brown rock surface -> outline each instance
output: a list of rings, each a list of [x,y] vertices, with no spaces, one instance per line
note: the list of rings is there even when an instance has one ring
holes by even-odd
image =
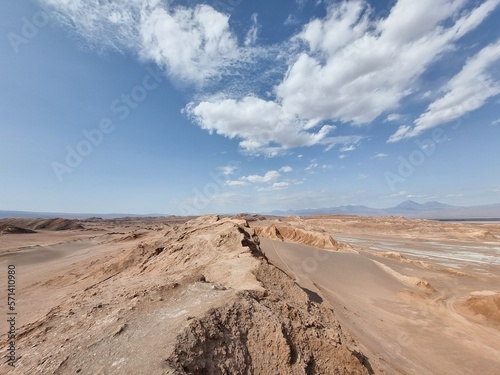
[[[255,225],[254,228],[257,235],[261,237],[272,239],[276,239],[287,242],[299,243],[324,249],[348,251],[353,249],[348,244],[339,242],[332,238],[332,236],[323,230],[319,230],[315,228],[302,228],[297,226],[293,226],[286,223],[275,221],[269,225],[263,226]]]
[[[0,219],[0,228],[3,226],[8,226],[8,225],[35,231],[38,230],[60,231],[63,230],[77,230],[85,228],[81,224],[74,220],[63,219],[59,218],[51,219],[35,219],[17,218],[12,219]]]
[[[58,254],[36,262],[27,261],[27,257],[35,257],[36,247],[7,253],[2,259],[9,263],[25,264],[16,268],[25,276],[19,286],[17,345],[18,360],[14,369],[0,363],[0,372],[14,374],[336,374],[366,374],[378,372],[360,352],[352,338],[342,330],[333,312],[327,307],[309,300],[308,295],[285,274],[268,263],[260,251],[259,240],[244,220],[210,216],[195,219],[185,223],[154,228],[121,228],[114,234],[96,231],[91,237],[70,242],[63,250],[60,245],[46,246],[43,251]],[[6,329],[2,326],[1,341],[5,342]]]

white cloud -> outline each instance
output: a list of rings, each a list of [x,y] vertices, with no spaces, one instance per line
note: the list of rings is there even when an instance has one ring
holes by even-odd
[[[308,50],[300,54],[290,68],[283,82],[277,86],[276,91],[284,110],[305,119],[334,120],[356,124],[369,123],[384,112],[397,108],[401,99],[410,94],[416,81],[432,62],[453,46],[453,42],[475,28],[498,4],[498,0],[489,0],[476,9],[454,20],[463,9],[464,1],[442,0],[399,0],[386,19],[372,20],[367,3],[360,0],[354,0],[330,5],[326,18],[312,20],[295,39],[307,44]]]
[[[341,154],[340,156],[339,154],[339,159],[344,159],[348,157],[349,156],[345,154]]]
[[[237,38],[230,29],[227,15],[218,12],[208,5],[198,5],[192,8],[181,6],[173,6],[168,2],[164,3],[158,0],[118,0],[114,1],[82,0],[41,0],[45,5],[54,10],[57,19],[86,40],[92,47],[100,49],[109,48],[121,50],[131,50],[144,59],[153,61],[160,66],[165,68],[172,78],[196,84],[202,84],[211,79],[220,77],[232,64],[239,64],[244,57],[238,47]]]
[[[287,182],[277,182],[275,183],[268,187],[261,187],[256,190],[258,191],[271,191],[287,189],[289,187],[289,183]]]
[[[299,9],[303,9],[307,2],[307,0],[296,0],[296,3],[299,8]]]
[[[500,123],[500,119],[498,119],[493,121],[492,120],[491,125],[499,125]]]
[[[369,177],[370,176],[366,174],[362,174],[362,173],[358,175],[359,179],[365,179]]]
[[[414,199],[419,198],[421,199],[425,198],[429,198],[432,196],[426,195],[422,195],[408,194],[406,197],[409,199]]]
[[[340,149],[340,152],[351,152],[355,150],[356,148],[356,146],[352,145],[348,145],[350,146],[346,146]]]
[[[258,175],[251,175],[244,177],[242,177],[242,180],[245,180],[252,183],[268,183],[272,182],[276,180],[281,176],[279,172],[274,170],[266,172],[266,174],[262,176]]]
[[[327,151],[339,144],[351,147],[346,137],[331,136],[336,123],[360,125],[368,123],[384,114],[393,119],[401,100],[418,90],[418,79],[432,63],[454,48],[454,43],[479,25],[499,4],[500,0],[486,0],[473,10],[465,10],[466,0],[398,0],[386,18],[376,18],[367,0],[329,2],[325,18],[311,20],[291,40],[276,46],[256,46],[259,28],[256,13],[252,17],[252,25],[239,43],[228,16],[203,3],[192,7],[175,5],[171,1],[151,0],[119,0],[111,1],[89,0],[39,0],[54,11],[59,21],[80,35],[92,46],[99,49],[109,48],[136,53],[144,60],[154,62],[165,69],[171,78],[202,87],[233,75],[244,77],[243,83],[228,85],[217,95],[201,95],[185,108],[185,113],[203,129],[239,141],[240,148],[247,153],[276,156],[291,148],[324,145]],[[395,141],[412,131],[418,131],[445,117],[442,107],[449,106],[475,88],[458,89],[459,82],[450,84],[444,97],[433,103],[412,128],[405,124],[390,140]],[[273,61],[272,72],[254,74],[259,82],[271,82],[266,100],[252,95],[255,82],[245,79],[265,61]],[[495,91],[494,82],[487,79],[481,81]],[[284,74],[279,82],[268,80],[278,74]],[[279,50],[281,54],[277,63],[274,52]],[[478,99],[476,107],[484,103]]]
[[[236,166],[228,165],[226,166],[218,167],[217,169],[224,175],[231,175],[235,173],[238,169]]]
[[[407,197],[408,195],[408,193],[404,191],[401,191],[390,195],[389,197]]]
[[[229,17],[216,11],[208,5],[198,5],[194,8],[178,7],[172,10],[168,10],[158,6],[146,17],[142,20],[140,28],[142,39],[141,54],[147,59],[153,60],[160,66],[165,66],[172,75],[186,81],[204,82],[208,78],[217,77],[239,57],[238,47],[236,38],[229,29]]]
[[[281,168],[280,167],[280,171],[284,173],[289,173],[293,171],[293,168],[289,166],[285,166]]]
[[[311,172],[318,167],[318,163],[314,162],[312,162],[309,166],[305,168],[306,171]]]
[[[425,92],[421,95],[422,99],[426,99],[432,96],[433,95],[432,90],[431,92],[430,90]]]
[[[239,145],[245,151],[258,154],[273,144],[278,144],[283,149],[321,144],[326,141],[328,135],[335,127],[327,125],[322,126],[317,132],[307,131],[316,125],[311,121],[302,120],[292,114],[285,112],[277,102],[263,100],[253,96],[248,96],[241,100],[228,99],[209,101],[204,101],[198,104],[192,103],[186,107],[186,113],[204,129],[231,138],[241,139]]]
[[[287,182],[277,182],[272,185],[274,189],[275,188],[285,188],[289,186],[289,183]]]
[[[389,143],[393,143],[398,141],[404,138],[411,130],[411,126],[405,125],[403,125],[398,128],[398,129],[394,134],[390,136],[387,142]]]
[[[244,181],[238,180],[230,180],[225,182],[225,185],[231,187],[235,187],[244,186],[248,184]]]
[[[489,98],[500,94],[500,82],[495,80],[489,70],[495,68],[500,58],[500,41],[487,46],[472,58],[468,60],[460,72],[456,75],[440,90],[444,92],[444,95],[430,104],[427,109],[427,111],[414,121],[414,127],[406,126],[400,127],[397,132],[390,137],[389,142],[395,142],[405,138],[409,138],[417,136],[426,130],[451,121],[460,117],[483,106]]]
[[[55,16],[61,23],[74,31],[88,42],[93,47],[100,49],[105,48],[109,48],[121,50],[126,49],[130,46],[137,47],[140,43],[140,14],[144,12],[148,13],[157,6],[157,1],[149,1],[143,2],[139,1],[119,0],[111,2],[101,2],[97,0],[76,0],[72,1],[62,0],[41,0],[40,2],[49,9],[53,10]]]
[[[388,115],[385,121],[388,122],[393,122],[401,120],[404,117],[400,114],[397,114],[393,113]]]
[[[285,21],[284,20],[284,25],[295,25],[299,23],[299,21],[295,15],[291,14],[290,13]]]
[[[263,175],[253,175],[243,176],[236,180],[230,180],[225,182],[225,185],[229,187],[239,187],[246,186],[250,184],[258,185],[257,191],[269,191],[283,189],[288,187],[291,183],[296,184],[302,183],[300,181],[292,180],[279,181],[282,176],[280,172],[287,173],[294,171],[290,166],[283,166],[279,171],[273,170],[268,171]]]
[[[346,147],[352,146],[356,146],[365,138],[362,136],[353,135],[349,136],[344,136],[328,137],[321,143],[327,145],[327,146],[324,151],[329,151],[335,147],[337,145],[346,145]]]
[[[273,154],[296,147],[305,147],[320,144],[330,149],[339,142],[329,134],[336,128],[327,122],[340,122],[358,125],[369,123],[382,114],[397,109],[401,100],[414,92],[417,80],[433,62],[454,47],[454,42],[475,28],[498,4],[500,0],[488,0],[471,11],[464,11],[464,0],[399,0],[386,18],[380,19],[373,17],[369,4],[364,0],[352,0],[328,5],[327,17],[320,19],[313,19],[293,38],[294,48],[287,48],[289,67],[283,79],[274,88],[275,97],[271,100],[249,95],[238,95],[238,99],[233,99],[229,92],[186,106],[186,113],[204,129],[233,139],[239,139],[241,149],[245,152],[256,154],[270,154],[269,148],[274,147]]]
[[[250,46],[256,43],[259,29],[259,26],[257,20],[258,16],[255,12],[251,17],[252,21],[252,25],[248,32],[247,33],[244,44],[246,45],[244,46]]]
[[[376,154],[371,158],[374,159],[382,159],[388,157],[388,154],[382,153],[378,153]]]

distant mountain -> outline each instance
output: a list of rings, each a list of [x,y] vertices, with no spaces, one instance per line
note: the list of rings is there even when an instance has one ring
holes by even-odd
[[[425,210],[440,210],[447,209],[452,207],[454,207],[449,205],[443,204],[439,202],[434,201],[432,202],[428,202],[421,204],[411,200],[407,200],[398,205],[391,209],[398,210],[420,211]]]
[[[353,215],[372,216],[370,215],[376,216],[380,215],[380,210],[370,208],[365,206],[359,205],[347,205],[331,208],[307,209],[298,210],[278,211],[274,211],[269,214],[273,214],[271,215],[286,216],[296,215],[301,216],[322,215],[335,214]]]
[[[469,206],[465,207],[449,205],[434,201],[423,203],[418,203],[412,200],[408,200],[394,207],[383,209],[376,209],[358,205],[352,205],[326,208],[280,211],[274,211],[269,214],[281,216],[292,216],[290,215],[304,216],[337,214],[367,216],[404,216],[410,218],[433,219],[451,220],[480,219],[500,219],[500,204],[487,205],[481,206]]]
[[[60,218],[69,219],[80,219],[80,220],[92,218],[112,219],[116,218],[133,217],[156,217],[165,216],[167,215],[155,214],[140,215],[134,214],[105,214],[63,213],[38,212],[18,211],[4,211],[0,210],[0,218],[21,218],[44,219]]]
[[[344,215],[373,216],[403,216],[411,218],[451,220],[482,219],[495,219],[500,220],[500,204],[477,206],[453,206],[434,201],[423,203],[418,203],[411,200],[407,200],[394,207],[382,209],[371,208],[361,205],[348,205],[326,208],[277,211],[269,212],[263,214],[282,216]],[[109,219],[129,217],[155,217],[168,216],[170,215],[154,214],[141,215],[133,214],[87,214],[65,213],[30,212],[22,211],[0,211],[0,218],[36,218],[49,219],[53,218],[76,219],[83,219],[96,218]]]

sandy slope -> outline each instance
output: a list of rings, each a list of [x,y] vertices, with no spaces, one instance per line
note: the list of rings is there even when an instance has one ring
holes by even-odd
[[[323,304],[312,301],[310,296],[281,271],[267,262],[260,251],[259,240],[243,220],[223,219],[213,216],[195,219],[184,223],[126,221],[94,223],[84,223],[86,230],[66,232],[66,242],[63,235],[48,232],[6,235],[1,238],[0,259],[1,268],[5,274],[7,264],[16,264],[18,279],[16,295],[18,312],[17,331],[17,353],[19,357],[14,369],[0,363],[0,373],[23,374],[349,374],[380,373],[376,366],[363,355],[350,335],[341,328],[334,313]],[[0,323],[1,341],[5,343],[6,321]],[[31,246],[19,246],[25,237]],[[21,236],[38,236],[38,246],[33,238]]]
[[[367,218],[343,217],[295,218],[283,220],[289,225],[307,226],[318,231],[329,230],[337,238],[350,243],[357,254],[321,250],[286,241],[261,239],[261,246],[271,262],[295,278],[299,284],[312,290],[333,306],[342,323],[366,346],[367,356],[379,358],[387,373],[422,374],[497,374],[500,367],[500,289],[500,267],[496,262],[499,256],[500,242],[496,239],[500,230],[498,225],[466,225],[408,220],[400,218]],[[272,220],[268,225],[281,225]],[[484,236],[485,231],[492,235]]]

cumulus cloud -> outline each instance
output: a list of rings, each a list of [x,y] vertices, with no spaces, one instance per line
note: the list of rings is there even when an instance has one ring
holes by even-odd
[[[228,16],[218,12],[208,5],[198,5],[194,8],[178,7],[171,10],[160,7],[156,7],[152,12],[143,18],[140,28],[142,38],[141,55],[153,61],[160,66],[164,66],[172,75],[186,81],[202,82],[208,78],[220,76],[227,67],[239,57],[238,44],[236,38],[229,29]]]
[[[280,167],[280,171],[284,173],[289,173],[293,171],[293,168],[290,166],[285,166],[281,168]]]
[[[187,114],[204,129],[227,137],[240,139],[240,146],[243,150],[254,153],[258,153],[270,146],[277,145],[281,148],[288,149],[301,146],[311,146],[323,142],[335,127],[330,125],[324,125],[316,131],[307,131],[316,125],[314,121],[303,120],[292,114],[285,112],[278,103],[261,99],[253,96],[248,96],[241,100],[229,99],[206,101],[196,104],[192,103],[186,107]]]
[[[430,65],[444,54],[454,48],[454,42],[478,26],[498,4],[500,0],[488,0],[476,8],[465,12],[463,0],[399,0],[386,18],[377,19],[372,15],[370,5],[364,0],[354,0],[329,4],[326,17],[312,20],[291,40],[297,47],[291,49],[290,62],[286,73],[274,88],[274,99],[263,99],[254,95],[232,98],[226,94],[191,103],[185,110],[202,128],[229,138],[239,139],[242,151],[258,154],[267,154],[270,147],[276,156],[280,150],[324,144],[329,151],[339,140],[330,135],[336,127],[334,123],[346,123],[356,125],[368,124],[384,113],[397,109],[402,99],[414,92],[417,81]],[[399,118],[394,113],[387,116],[389,120],[394,121]]]
[[[119,0],[111,1],[89,0],[39,0],[51,10],[59,21],[73,30],[95,48],[108,48],[136,53],[142,60],[151,61],[164,68],[171,78],[204,88],[183,111],[203,129],[238,141],[243,152],[274,157],[292,148],[322,145],[327,152],[339,143],[348,148],[357,144],[345,136],[332,136],[339,124],[361,125],[369,123],[384,114],[388,121],[400,120],[396,112],[402,100],[419,89],[418,80],[431,64],[455,47],[456,42],[479,25],[500,4],[500,0],[487,0],[471,10],[464,0],[398,0],[386,18],[375,17],[367,0],[347,0],[328,3],[326,17],[312,19],[294,36],[281,45],[256,46],[259,28],[256,14],[252,15],[250,28],[242,33],[244,39],[239,41],[229,22],[229,15],[217,11],[209,5],[184,6],[161,0]],[[437,124],[479,107],[498,90],[498,84],[488,75],[486,65],[491,66],[496,61],[497,47],[492,45],[464,67],[465,72],[453,79],[443,90],[444,96],[436,100],[413,125],[402,125],[389,141],[393,142],[416,134]],[[467,106],[460,106],[480,88],[470,84],[470,73],[475,71],[489,93]],[[242,83],[226,85],[222,78],[244,76]],[[248,78],[250,69],[253,77],[260,77],[258,89]],[[262,72],[265,61],[273,61],[271,72]],[[276,64],[275,53],[279,49],[281,61]],[[215,95],[205,87],[222,90]],[[265,81],[268,87],[263,90],[261,83]],[[258,96],[265,90],[265,99]]]
[[[429,105],[425,113],[415,120],[413,127],[405,125],[399,128],[396,133],[390,137],[389,142],[395,142],[405,138],[409,138],[417,136],[426,130],[454,120],[467,114],[483,106],[489,98],[500,94],[500,82],[496,80],[490,72],[491,69],[496,68],[497,63],[500,59],[500,41],[485,47],[474,56],[468,60],[460,72],[452,78],[441,90],[444,94]]]
[[[250,185],[256,185],[256,191],[267,191],[280,190],[285,189],[289,187],[291,183],[301,183],[296,181],[290,180],[280,180],[282,176],[280,172],[287,173],[291,172],[293,170],[290,166],[287,166],[280,168],[280,171],[274,170],[267,171],[264,175],[253,175],[243,176],[236,180],[227,181],[225,186],[234,187],[240,187]]]
[[[172,78],[200,85],[211,79],[217,79],[234,64],[244,58],[238,45],[237,39],[230,29],[227,15],[218,12],[208,5],[198,5],[194,7],[176,6],[157,0],[118,0],[114,1],[82,0],[67,1],[63,0],[41,0],[46,6],[54,11],[56,18],[86,40],[91,46],[99,49],[110,48],[122,51],[131,50],[145,60],[152,61],[164,68]]]
[[[286,76],[276,89],[280,101],[285,111],[295,114],[302,118],[319,121],[329,119],[357,125],[369,123],[386,111],[396,109],[402,99],[412,93],[412,87],[429,65],[452,47],[455,41],[476,27],[498,4],[498,0],[488,0],[479,7],[460,16],[464,2],[449,0],[401,0],[392,8],[389,17],[379,20],[371,20],[369,7],[365,1],[355,0],[330,5],[326,18],[312,20],[296,38],[307,45],[308,50],[301,53],[290,68]]]
[[[245,180],[252,183],[268,183],[272,182],[276,180],[281,176],[279,172],[274,170],[270,171],[267,171],[265,175],[261,176],[262,175],[251,175],[244,177],[242,177],[242,180]]]

